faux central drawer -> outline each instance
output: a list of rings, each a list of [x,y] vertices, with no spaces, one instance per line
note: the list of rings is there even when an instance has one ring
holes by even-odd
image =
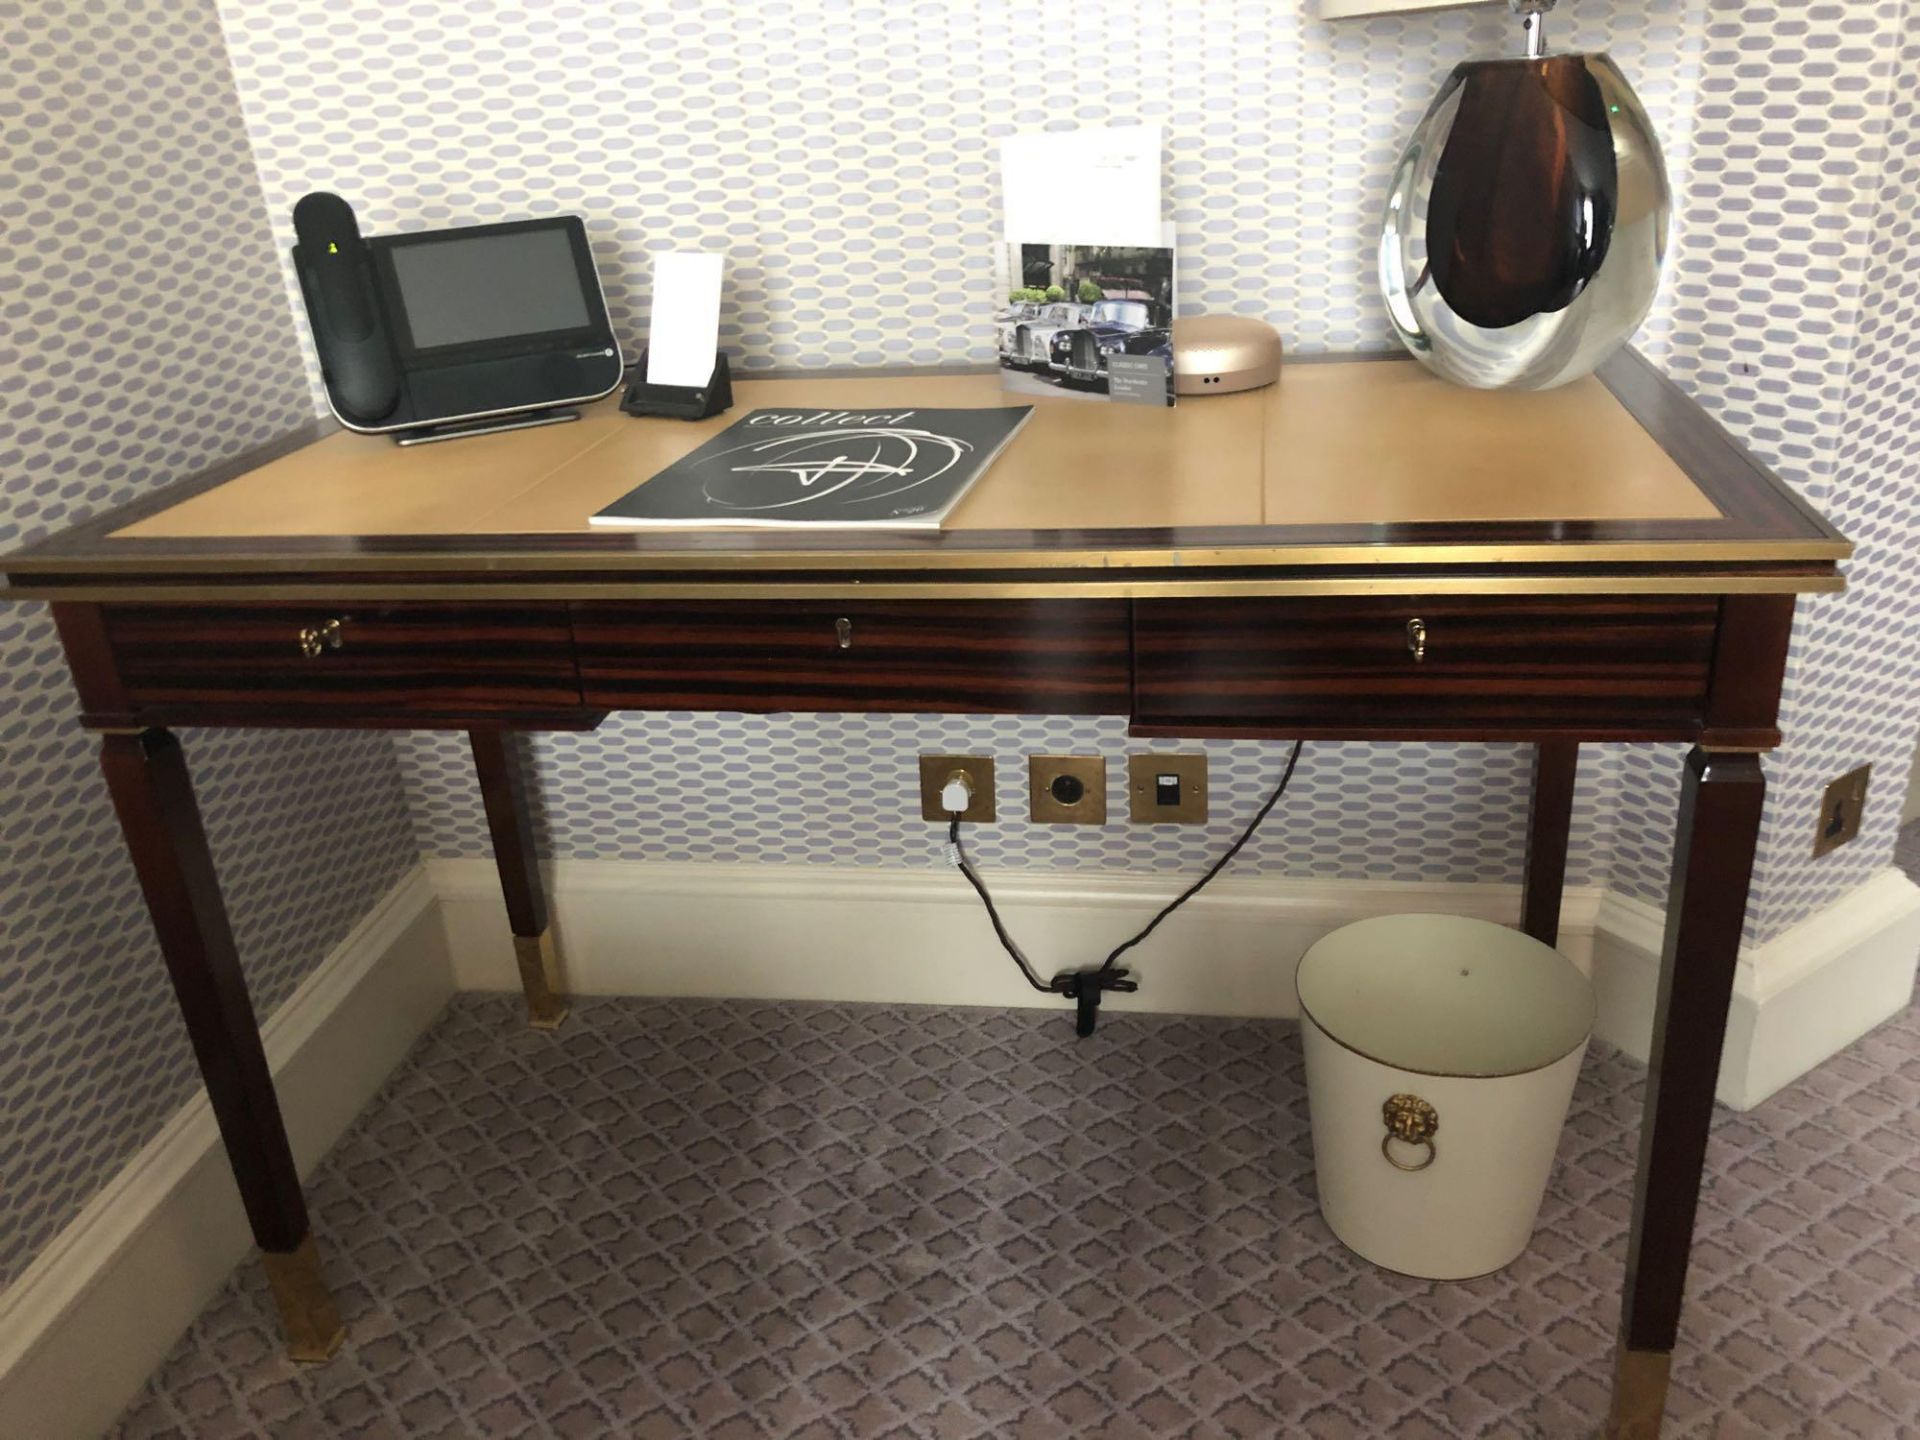
[[[1140,600],[1135,607],[1136,723],[1144,728],[1179,726],[1313,731],[1326,728],[1386,734],[1415,729],[1494,735],[1566,728],[1651,737],[1690,734],[1704,713],[1718,617],[1718,601],[1690,597],[1626,598],[1407,597]]]
[[[561,603],[494,605],[411,602],[385,605],[108,606],[103,617],[120,679],[136,708],[278,711],[321,717],[334,712],[482,716],[581,706],[565,606]]]
[[[758,711],[890,711],[1031,713],[1127,713],[1130,697],[1128,608],[1124,601],[843,602],[581,602],[572,608],[585,702],[596,708],[677,708]]]

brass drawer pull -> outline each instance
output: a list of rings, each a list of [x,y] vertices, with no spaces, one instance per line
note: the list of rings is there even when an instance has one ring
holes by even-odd
[[[852,635],[853,629],[851,620],[845,617],[841,617],[835,620],[835,629],[838,647],[843,650],[850,649],[853,642]]]
[[[1382,1112],[1387,1131],[1381,1145],[1383,1156],[1398,1169],[1410,1172],[1422,1171],[1434,1163],[1436,1152],[1433,1137],[1439,1127],[1437,1111],[1430,1103],[1415,1095],[1402,1093],[1390,1096],[1383,1105]],[[1414,1163],[1403,1162],[1394,1155],[1391,1146],[1397,1140],[1405,1144],[1425,1147],[1425,1156]]]
[[[301,654],[310,659],[318,658],[327,650],[340,650],[345,646],[341,619],[336,618],[328,620],[319,626],[305,627],[300,630],[298,638]]]
[[[1407,621],[1406,628],[1406,639],[1409,652],[1416,663],[1423,662],[1426,657],[1428,632],[1424,619],[1414,618]]]

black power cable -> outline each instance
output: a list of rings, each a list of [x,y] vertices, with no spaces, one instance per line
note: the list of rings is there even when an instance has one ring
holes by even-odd
[[[961,820],[958,812],[951,816],[949,839],[956,865],[983,902],[999,942],[1016,963],[1030,987],[1042,993],[1056,993],[1077,1001],[1077,1034],[1084,1036],[1093,1033],[1102,991],[1133,992],[1139,985],[1117,962],[1123,954],[1148,938],[1160,924],[1209,884],[1246,845],[1288,789],[1305,743],[1295,740],[1277,786],[1232,844],[1199,879],[1163,908],[1136,934],[1112,950],[1098,968],[1058,973],[1050,982],[1043,982],[1006,927],[986,887],[967,859],[960,833]]]
[[[960,832],[961,818],[956,812],[950,822],[949,844],[953,847],[957,866],[981,899],[1000,943],[1017,964],[1024,977],[1032,988],[1043,993],[1055,993],[1055,987],[1042,981],[1007,929],[985,885],[966,858]]]

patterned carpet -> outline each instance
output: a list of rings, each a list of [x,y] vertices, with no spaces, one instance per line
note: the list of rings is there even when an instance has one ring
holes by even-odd
[[[1643,1072],[1615,1054],[1589,1056],[1535,1245],[1504,1274],[1450,1285],[1382,1273],[1345,1253],[1316,1215],[1298,1034],[1287,1024],[1110,1016],[1091,1042],[1074,1043],[1067,1013],[589,999],[556,1037],[528,1031],[515,998],[462,996],[326,1162],[311,1187],[323,1253],[351,1329],[347,1348],[320,1368],[285,1362],[257,1266],[244,1265],[168,1360],[116,1432],[123,1437],[337,1436],[936,1437],[1585,1437],[1604,1408]],[[1669,1431],[1680,1436],[1892,1436],[1920,1430],[1920,1015],[1911,1010],[1750,1115],[1719,1114]]]

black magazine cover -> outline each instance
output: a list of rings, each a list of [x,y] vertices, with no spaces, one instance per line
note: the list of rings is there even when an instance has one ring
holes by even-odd
[[[935,528],[1029,417],[1031,405],[996,408],[857,411],[822,409],[757,409],[591,518],[594,525],[638,527],[851,526],[906,529]]]

